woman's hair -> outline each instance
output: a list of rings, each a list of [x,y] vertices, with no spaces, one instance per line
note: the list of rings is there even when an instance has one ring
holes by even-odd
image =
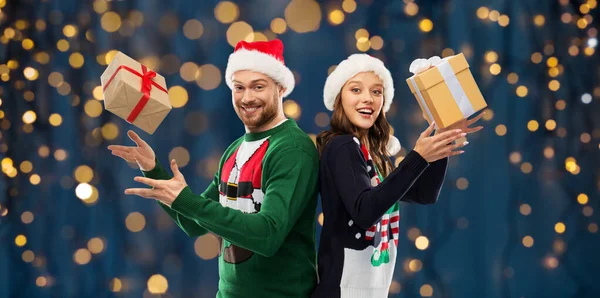
[[[387,146],[391,129],[383,111],[379,115],[374,124],[369,130],[366,137],[370,146],[369,150],[375,166],[380,172],[383,177],[387,177],[389,173],[393,170],[393,164],[387,153]],[[329,143],[333,137],[346,134],[351,134],[360,139],[360,134],[359,130],[350,120],[345,113],[341,101],[341,92],[335,99],[333,112],[330,125],[330,130],[323,131],[317,135],[316,141],[319,154],[321,155],[324,147]],[[360,142],[364,144],[366,140],[361,138]]]

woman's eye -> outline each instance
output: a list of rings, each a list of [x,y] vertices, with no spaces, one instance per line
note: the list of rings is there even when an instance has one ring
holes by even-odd
[[[352,88],[351,91],[355,93],[359,93],[360,91],[360,89],[358,88]]]
[[[380,90],[374,90],[373,93],[379,96],[380,95],[382,95],[382,91]]]

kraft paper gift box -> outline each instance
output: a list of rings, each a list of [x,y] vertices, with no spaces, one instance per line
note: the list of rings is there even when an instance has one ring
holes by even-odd
[[[437,127],[442,128],[447,127],[484,109],[487,105],[469,69],[469,65],[463,54],[459,54],[445,58],[433,67],[414,75],[406,80],[407,84],[417,100],[425,118],[430,123],[434,120]]]
[[[117,52],[114,58],[107,68],[101,76],[101,81],[104,99],[104,103],[105,109],[109,111],[146,132],[152,134],[172,109],[166,87],[166,82],[164,77],[149,69],[145,66],[121,52]]]

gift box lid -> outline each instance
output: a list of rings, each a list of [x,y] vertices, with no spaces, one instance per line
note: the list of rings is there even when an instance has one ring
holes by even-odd
[[[129,67],[134,70],[141,74],[142,72],[142,64],[134,59],[123,53],[118,51],[101,76],[101,83],[104,88],[109,79],[113,76],[118,67],[122,65]],[[153,81],[164,88],[166,87],[166,81],[164,77],[157,72],[156,71],[156,75],[153,79]],[[132,79],[137,82],[136,75],[130,74],[127,79]],[[151,71],[153,70],[147,67],[147,71]],[[127,73],[127,71],[121,70],[122,73]]]
[[[411,76],[414,77],[415,82],[419,89],[422,91],[426,90],[444,81],[444,79],[441,74],[437,67],[433,67],[421,73]],[[445,58],[445,59],[450,65],[452,69],[455,74],[456,74],[470,67],[466,59],[462,53],[459,54]],[[406,80],[413,95],[416,91],[413,87],[411,83],[410,78]]]

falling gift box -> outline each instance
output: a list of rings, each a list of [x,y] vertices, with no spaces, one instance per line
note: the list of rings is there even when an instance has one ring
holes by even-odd
[[[461,53],[456,55],[444,58],[433,63],[434,67],[428,69],[423,72],[417,73],[406,80],[411,91],[415,96],[423,112],[425,118],[430,124],[433,120],[439,128],[443,128],[447,127],[484,109],[487,105],[469,69],[469,65],[463,54]]]
[[[148,133],[152,135],[159,125],[172,109],[169,98],[164,77],[149,69],[145,66],[124,54],[118,51],[114,58],[107,68],[101,76],[101,81],[104,98],[104,103],[105,109],[122,118],[128,122]]]

